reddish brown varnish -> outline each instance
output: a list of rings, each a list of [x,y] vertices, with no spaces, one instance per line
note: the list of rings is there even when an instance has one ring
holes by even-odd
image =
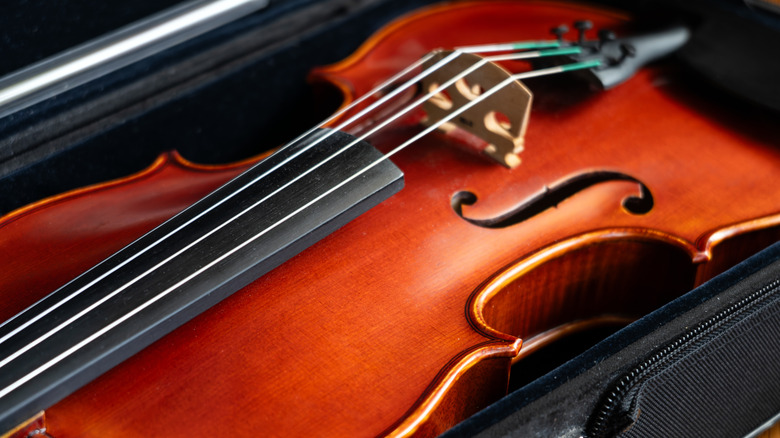
[[[521,338],[532,348],[593,324],[634,319],[730,266],[779,237],[780,193],[776,188],[780,159],[769,124],[721,104],[716,97],[689,91],[674,64],[647,67],[623,85],[606,92],[584,92],[581,84],[559,79],[537,90],[521,166],[511,171],[457,149],[444,135],[432,135],[392,159],[405,173],[406,189],[46,411],[47,430],[56,437],[221,436],[318,436],[435,435],[505,393],[510,362],[521,353]],[[235,175],[242,166],[209,171],[164,156],[151,170],[135,177],[43,201],[4,218],[0,232],[1,321],[20,310]],[[625,33],[629,18],[566,4],[486,2],[435,7],[404,18],[376,35],[348,60],[316,72],[316,78],[337,83],[350,100],[433,48],[545,38],[551,26],[581,18]],[[647,215],[631,215],[620,206],[623,199],[638,192],[636,183],[617,182],[598,184],[527,221],[502,229],[482,229],[459,218],[449,205],[452,194],[465,189],[477,194],[479,201],[464,212],[471,217],[493,217],[523,202],[549,185],[591,170],[616,170],[643,180],[655,195],[655,206]],[[372,140],[385,151],[418,126],[407,124]]]

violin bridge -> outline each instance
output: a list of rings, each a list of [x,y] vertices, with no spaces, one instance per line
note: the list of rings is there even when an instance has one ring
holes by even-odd
[[[488,144],[481,152],[506,167],[513,168],[519,165],[521,161],[519,155],[524,148],[524,137],[528,121],[532,99],[532,92],[519,81],[514,81],[499,92],[481,100],[455,117],[440,125],[438,129],[449,133],[459,128],[476,136]],[[431,126],[441,121],[453,112],[480,98],[481,94],[505,81],[511,74],[497,64],[485,61],[479,56],[468,53],[463,53],[426,77],[422,81],[423,93],[431,93],[442,85],[478,63],[483,63],[466,75],[431,97],[424,105],[424,110],[428,114],[424,124]],[[441,51],[428,60],[424,68],[430,67],[452,52]]]

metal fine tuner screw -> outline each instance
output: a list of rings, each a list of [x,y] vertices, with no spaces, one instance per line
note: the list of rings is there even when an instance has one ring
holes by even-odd
[[[568,26],[564,25],[560,25],[556,27],[555,27],[550,30],[551,33],[556,36],[558,43],[562,43],[563,41],[563,37],[569,30]]]
[[[588,20],[579,20],[574,22],[574,28],[579,30],[578,41],[581,46],[585,40],[585,32],[593,28],[593,23]]]

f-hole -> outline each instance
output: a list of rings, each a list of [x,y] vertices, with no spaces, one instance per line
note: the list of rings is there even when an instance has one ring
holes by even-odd
[[[555,186],[546,187],[542,193],[530,199],[508,212],[493,218],[483,219],[475,219],[464,216],[462,209],[463,205],[474,205],[477,201],[477,195],[467,191],[461,191],[452,196],[451,203],[453,210],[466,221],[475,225],[486,228],[502,228],[514,225],[524,221],[552,207],[583,190],[597,184],[613,181],[630,181],[639,184],[639,196],[630,196],[622,200],[622,207],[631,214],[638,215],[645,214],[651,210],[654,204],[653,197],[648,187],[641,181],[629,175],[623,173],[610,171],[599,171],[575,176]]]

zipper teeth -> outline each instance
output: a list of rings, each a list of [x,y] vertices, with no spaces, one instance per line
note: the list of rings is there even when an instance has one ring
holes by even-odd
[[[585,437],[602,437],[607,433],[610,419],[614,414],[623,398],[630,389],[634,387],[637,381],[652,369],[656,365],[668,356],[717,324],[732,316],[737,312],[760,298],[780,285],[780,279],[776,279],[767,285],[745,297],[709,318],[668,345],[659,350],[651,357],[632,369],[629,373],[625,374],[615,385],[613,389],[602,402],[602,407],[594,417]]]

